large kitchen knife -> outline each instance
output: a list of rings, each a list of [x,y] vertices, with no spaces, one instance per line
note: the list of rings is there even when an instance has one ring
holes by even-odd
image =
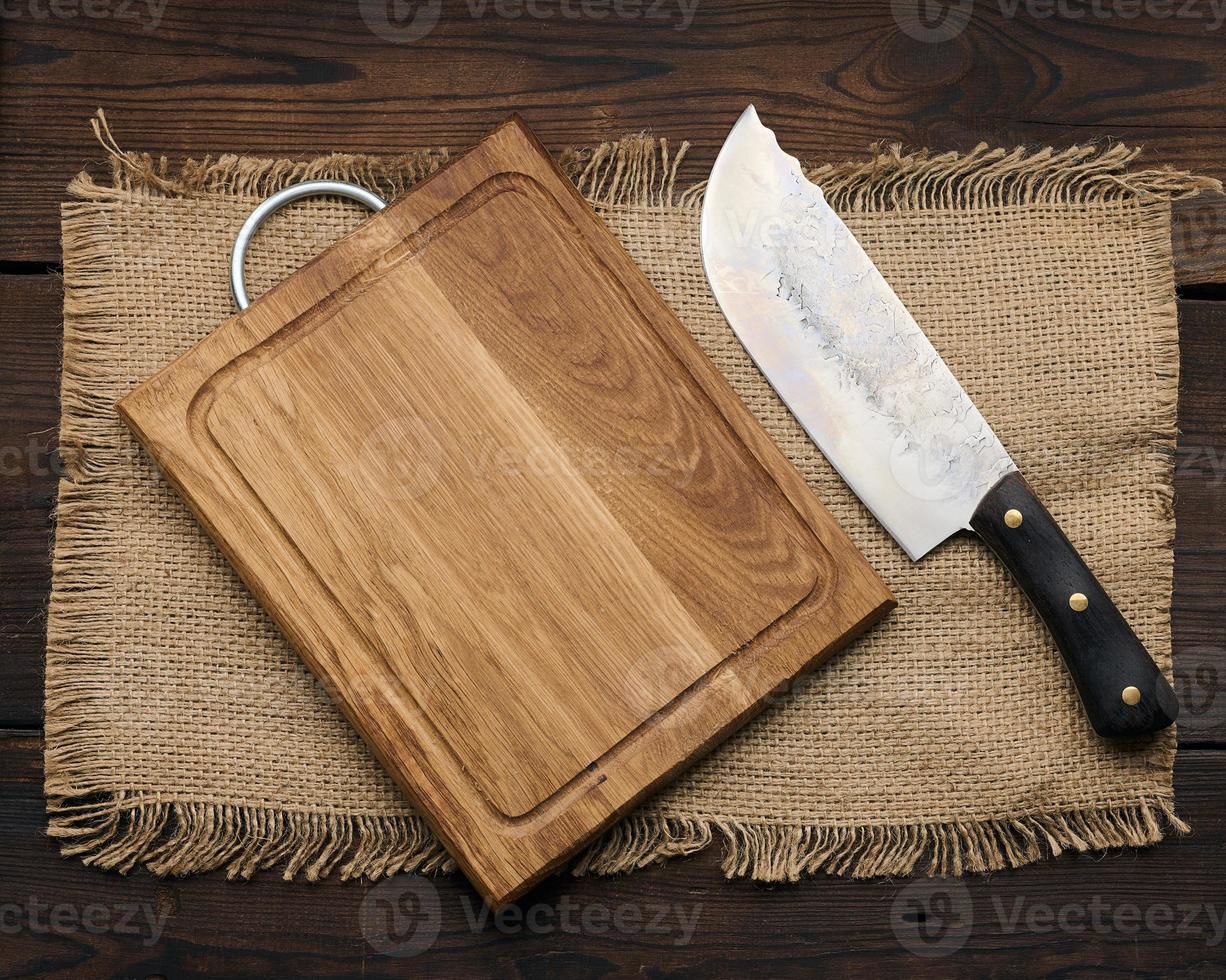
[[[701,227],[702,259],[716,299],[734,331],[770,383],[839,473],[914,561],[960,529],[973,529],[988,543],[1024,590],[1061,650],[1093,728],[1103,736],[1135,736],[1159,731],[1174,722],[1178,708],[1173,690],[1122,615],[1018,471],[1007,452],[906,308],[795,158],[785,153],[750,105],[733,128],[714,165],[705,196]]]

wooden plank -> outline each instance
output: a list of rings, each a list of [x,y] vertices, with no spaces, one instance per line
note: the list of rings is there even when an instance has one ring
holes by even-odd
[[[391,775],[413,799],[473,882],[495,901],[508,901],[763,706],[769,694],[843,645],[895,605],[888,591],[611,234],[516,118],[350,234],[119,402],[119,411]],[[592,472],[592,459],[620,461]]]
[[[1177,532],[1175,579],[1172,618],[1175,659],[1175,688],[1182,708],[1179,726],[1181,744],[1226,743],[1226,508],[1226,402],[1222,395],[1222,373],[1226,365],[1226,302],[1186,301],[1179,302],[1181,364],[1178,447],[1175,474]]]
[[[29,737],[0,739],[0,907],[5,966],[13,975],[94,976],[450,976],[483,977],[691,975],[717,978],[843,976],[975,977],[1024,975],[1221,975],[1226,969],[1221,880],[1226,873],[1226,824],[1219,813],[1226,752],[1181,751],[1175,771],[1179,810],[1195,832],[1147,849],[1100,857],[1066,855],[1012,872],[964,878],[965,889],[931,896],[909,881],[853,881],[824,877],[773,887],[723,879],[717,866],[718,850],[619,878],[551,878],[497,919],[459,876],[431,879],[401,876],[379,885],[330,879],[307,887],[265,872],[249,883],[227,882],[222,874],[158,880],[142,871],[126,876],[89,869],[72,859],[62,859],[46,835],[39,740]],[[968,902],[972,918],[969,936],[948,927]],[[917,941],[916,918],[923,912],[934,943]]]
[[[1220,98],[1225,50],[1199,16],[1157,16],[1121,3],[1119,16],[1001,17],[995,4],[979,3],[966,31],[947,44],[921,44],[895,28],[887,0],[840,4],[701,1],[691,30],[674,31],[674,23],[518,18],[490,24],[450,5],[429,37],[401,45],[366,32],[352,6],[309,1],[267,6],[175,0],[151,31],[147,20],[47,14],[46,4],[10,4],[0,25],[0,215],[0,260],[58,261],[58,206],[68,177],[101,157],[85,125],[96,104],[108,106],[123,145],[180,157],[227,150],[310,156],[325,148],[386,151],[433,143],[471,144],[510,107],[520,107],[554,149],[651,125],[662,135],[699,140],[682,180],[702,176],[729,121],[751,97],[766,111],[792,113],[783,133],[808,156],[850,156],[879,136],[942,147],[1020,141],[1061,145],[1111,135],[1147,146],[1146,158],[1222,176]],[[847,976],[1132,973],[1217,976],[1226,968],[1205,913],[1221,914],[1221,753],[1182,752],[1176,769],[1180,806],[1197,834],[1145,852],[1102,861],[1065,858],[971,884],[977,927],[957,957],[920,960],[900,948],[886,911],[904,885],[820,880],[780,889],[719,881],[710,855],[613,881],[549,881],[522,906],[525,914],[541,902],[554,914],[471,932],[466,921],[474,895],[455,879],[441,886],[441,939],[412,960],[379,955],[363,938],[358,913],[369,888],[330,880],[311,889],[266,876],[242,887],[213,876],[169,881],[102,874],[59,859],[45,836],[37,742],[5,742],[0,797],[0,943],[9,972],[78,975],[288,974],[613,975],[671,971],[713,976],[838,974]],[[1183,744],[1203,738],[1221,746],[1223,506],[1205,450],[1221,451],[1222,315],[1189,316],[1183,303],[1184,394],[1176,504],[1179,522],[1174,619]],[[0,335],[0,398],[26,384],[1,444],[25,452],[27,434],[54,424],[52,350],[59,333],[30,324],[58,322],[58,286],[25,276],[29,284],[5,292],[5,310],[24,302],[26,327]],[[23,470],[15,491],[24,502],[0,536],[0,576],[27,592],[32,617],[45,603],[47,494],[52,480]],[[41,626],[6,608],[0,669],[0,720],[24,725],[41,710]],[[1181,282],[1224,282],[1223,213],[1219,201],[1198,199],[1177,207],[1177,271]],[[1124,929],[1066,931],[1042,926],[1045,910],[1084,909],[1097,902],[1123,914]],[[663,906],[662,930],[614,928],[617,909],[654,917]],[[139,923],[143,904],[170,915],[157,943]],[[411,914],[413,894],[389,893],[371,904],[377,921],[396,899]],[[691,941],[672,907],[700,917]],[[1021,924],[1002,927],[995,902],[1008,914],[1021,902]],[[1193,654],[1206,669],[1188,676],[1182,665]],[[1158,912],[1153,930],[1129,912]],[[62,909],[57,929],[47,923],[51,905]],[[79,926],[86,909],[102,927]],[[1205,338],[1191,361],[1189,336]],[[1209,435],[1187,434],[1206,421]]]
[[[56,496],[59,463],[52,451],[57,441],[62,288],[59,279],[46,275],[24,276],[0,276],[0,692],[0,723],[19,726],[38,725],[42,716],[42,668],[45,640],[45,614],[50,585],[51,511]]]
[[[54,460],[47,457],[58,419],[58,355],[62,294],[58,279],[45,276],[4,276],[0,278],[4,299],[0,312],[5,327],[0,337],[0,386],[6,459],[17,461],[21,478],[3,482],[5,534],[0,535],[0,575],[4,583],[3,655],[0,659],[0,725],[31,726],[41,718],[44,617],[49,578],[50,515],[55,493]],[[1222,406],[1220,379],[1226,368],[1226,308],[1214,301],[1183,300],[1179,302],[1182,357],[1179,448],[1175,475],[1177,530],[1173,623],[1177,694],[1181,700],[1180,739],[1185,746],[1226,741],[1226,612],[1220,597],[1226,594],[1226,505],[1226,406]]]
[[[648,127],[665,137],[695,141],[684,179],[701,178],[739,110],[754,100],[790,151],[825,160],[861,155],[877,139],[965,150],[979,142],[1065,146],[1110,137],[1146,146],[1146,160],[1222,177],[1220,95],[1226,82],[1226,51],[1203,3],[1185,17],[1140,9],[1068,18],[1013,4],[976,4],[964,30],[943,43],[925,43],[899,26],[906,5],[883,0],[821,5],[804,0],[702,0],[685,15],[682,1],[597,7],[592,16],[565,16],[551,4],[444,3],[435,27],[412,41],[399,23],[382,20],[383,3],[255,5],[234,0],[166,4],[160,15],[34,17],[20,3],[5,22],[0,111],[0,258],[57,262],[59,204],[69,177],[102,156],[86,125],[97,105],[105,105],[122,146],[177,158],[230,151],[301,158],[325,151],[392,152],[428,145],[470,146],[512,108],[521,112],[553,150]],[[1220,197],[1182,205],[1175,241],[1181,282],[1206,282],[1226,279],[1226,214]]]

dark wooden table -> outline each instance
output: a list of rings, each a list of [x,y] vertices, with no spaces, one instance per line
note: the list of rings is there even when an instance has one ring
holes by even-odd
[[[1176,664],[1182,707],[1177,803],[1196,833],[1139,853],[1063,857],[923,898],[902,882],[852,882],[823,877],[786,888],[722,881],[713,853],[618,880],[551,880],[507,919],[489,921],[464,883],[446,879],[422,896],[403,885],[286,884],[273,875],[235,885],[216,875],[180,880],[101,873],[60,858],[44,832],[41,761],[42,661],[54,495],[60,307],[58,206],[70,175],[101,159],[86,120],[102,104],[125,146],[175,158],[227,150],[274,155],[312,155],[326,149],[389,152],[430,144],[467,145],[515,109],[555,148],[645,128],[695,144],[686,177],[700,177],[734,115],[751,99],[779,130],[785,146],[817,159],[856,155],[876,139],[967,149],[979,142],[1065,145],[1110,136],[1146,145],[1148,160],[1226,177],[1226,31],[1209,3],[1159,0],[987,0],[932,4],[930,19],[915,21],[915,0],[860,2],[677,0],[499,0],[432,3],[199,0],[5,0],[0,78],[0,548],[0,969],[16,975],[561,975],[1033,974],[1222,976],[1226,971],[1226,697],[1226,483],[1226,301],[1226,208],[1218,198],[1181,205],[1175,230],[1183,366],[1177,484]],[[954,910],[974,915],[969,936],[949,929]],[[393,924],[392,949],[414,958],[388,956],[376,923]]]

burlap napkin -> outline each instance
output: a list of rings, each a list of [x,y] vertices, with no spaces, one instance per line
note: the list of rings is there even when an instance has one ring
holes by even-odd
[[[440,164],[444,151],[391,159],[328,156],[305,164],[227,156],[176,168],[119,150],[103,130],[115,167],[107,186],[79,176],[63,209],[65,336],[61,440],[69,476],[61,483],[48,644],[45,766],[51,830],[66,852],[103,867],[181,874],[221,867],[240,877],[272,865],[309,878],[445,868],[449,861],[114,414],[114,401],[199,340],[232,312],[225,267],[234,231],[261,197],[296,180],[326,176],[355,180],[392,196]],[[819,869],[850,875],[965,872],[1017,865],[1049,853],[1155,842],[1173,824],[1173,732],[1146,744],[1112,745],[1092,735],[1053,645],[1020,594],[980,542],[960,537],[914,566],[852,496],[757,373],[716,309],[701,269],[697,237],[701,187],[673,189],[684,148],[637,137],[564,157],[564,167],[901,600],[894,615],[621,825],[577,863],[577,870],[621,871],[723,839],[726,871],[776,881]],[[1128,171],[1135,153],[1116,147],[907,156],[892,148],[863,163],[819,168],[823,186],[1164,668],[1169,666],[1173,520],[1171,482],[1178,358],[1168,199],[1210,184],[1181,173]],[[316,200],[277,215],[260,234],[248,266],[252,295],[289,274],[364,216],[356,206]]]

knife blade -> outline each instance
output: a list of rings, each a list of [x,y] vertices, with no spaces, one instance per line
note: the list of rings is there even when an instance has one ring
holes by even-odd
[[[897,295],[794,157],[784,152],[751,104],[733,127],[714,164],[705,194],[701,223],[701,253],[712,291],[729,324],[768,381],[849,486],[915,562],[960,529],[976,531],[1012,573],[1047,626],[1065,660],[1092,726],[1100,735],[1116,737],[1150,734],[1171,725],[1179,711],[1173,690],[1134,632],[1019,472],[1003,445]]]

